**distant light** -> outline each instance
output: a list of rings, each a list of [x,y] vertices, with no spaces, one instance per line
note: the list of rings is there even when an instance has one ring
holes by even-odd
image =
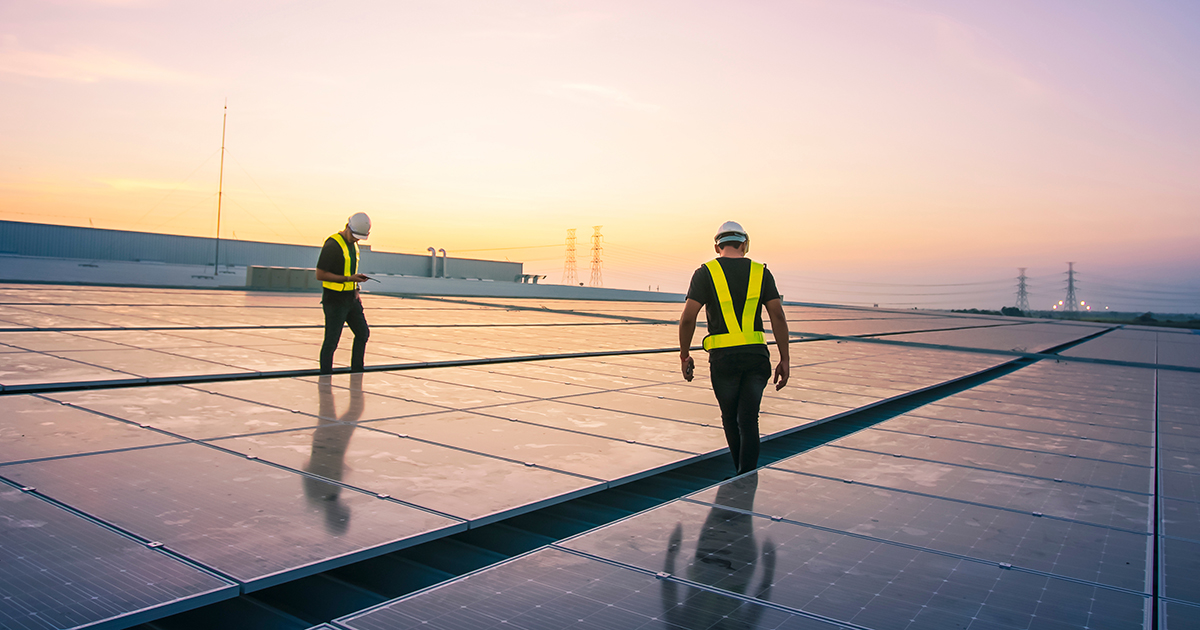
[[[1110,308],[1107,306],[1105,306],[1105,310],[1107,310]]]
[[[1080,304],[1081,305],[1085,305],[1085,301],[1081,301]]]
[[[1052,307],[1055,311],[1057,309],[1057,305],[1055,305]]]
[[[1087,305],[1087,310],[1090,311],[1090,308],[1092,307],[1088,306]]]
[[[1063,301],[1060,300],[1058,303],[1059,305],[1063,305]]]

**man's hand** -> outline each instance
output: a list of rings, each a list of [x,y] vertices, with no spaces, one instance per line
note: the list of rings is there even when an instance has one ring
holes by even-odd
[[[685,357],[681,357],[681,371],[686,381],[691,382],[694,376],[694,360],[690,355]]]
[[[790,374],[790,367],[787,361],[781,360],[778,364],[775,370],[774,377],[775,388],[777,391],[783,388],[788,382]]]
[[[360,283],[369,281],[369,277],[364,274],[359,273],[349,276],[347,281],[355,282]]]

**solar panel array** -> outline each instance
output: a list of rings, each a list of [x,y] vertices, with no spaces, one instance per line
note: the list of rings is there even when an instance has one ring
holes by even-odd
[[[702,360],[693,383],[680,380],[673,352],[678,304],[365,297],[372,332],[367,364],[395,369],[321,377],[312,372],[321,338],[321,312],[314,295],[2,286],[0,290],[0,523],[0,626],[23,628],[128,626],[448,535],[721,454],[725,442]],[[770,440],[1099,333],[1055,359],[1038,361],[732,481],[445,585],[337,620],[333,627],[663,627],[884,628],[1189,627],[1200,605],[1196,573],[1200,492],[1194,467],[1200,447],[1195,335],[1068,323],[788,305],[794,340],[791,386],[764,395],[761,433]]]

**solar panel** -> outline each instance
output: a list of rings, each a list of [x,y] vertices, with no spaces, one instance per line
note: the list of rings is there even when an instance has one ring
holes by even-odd
[[[492,416],[511,419],[622,440],[697,453],[705,453],[725,448],[726,442],[719,418],[700,416],[707,424],[699,423],[690,409],[685,413],[673,412],[664,404],[658,411],[671,417],[651,417],[656,409],[645,409],[641,415],[594,407],[574,398],[568,398],[557,401],[542,401],[492,407],[480,412]],[[715,402],[712,410],[705,410],[710,417],[715,409]],[[617,396],[613,393],[604,396]]]
[[[751,515],[744,512],[678,501],[564,542],[565,547],[650,571],[661,571],[733,593],[741,589],[765,601],[869,628],[952,627],[1030,628],[1037,623],[1067,627],[1139,627],[1147,617],[1146,600],[1141,595],[977,561]]]
[[[984,425],[962,421],[940,420],[906,414],[889,419],[880,429],[982,444],[1001,445],[1031,451],[1070,455],[1112,462],[1150,466],[1153,461],[1153,454],[1149,446],[1144,446],[1098,439],[1092,434],[1085,440],[1053,431],[1055,427],[1039,425],[1037,431]]]
[[[760,605],[729,594],[703,589],[671,578],[664,578],[555,549],[544,549],[407,598],[338,620],[338,624],[352,630],[450,630],[498,628],[519,628],[529,630],[640,628],[658,627],[681,630],[704,630],[720,628],[754,628],[788,630],[831,630],[842,626]]]
[[[1165,600],[1162,604],[1159,628],[1163,630],[1188,630],[1193,628],[1200,627],[1200,606]]]
[[[770,518],[780,518],[811,526],[997,563],[1137,591],[1146,589],[1149,575],[1146,560],[1152,540],[1147,535],[1054,519],[967,502],[768,469],[690,496],[690,500],[753,512]]]
[[[28,395],[0,396],[0,417],[4,418],[0,426],[0,464],[24,460],[64,456],[97,451],[132,448],[177,441],[171,437],[42,398]]]
[[[509,516],[599,488],[597,481],[494,457],[469,452],[373,430],[367,425],[324,423],[320,428],[217,440],[214,445],[276,464],[341,482],[374,494],[386,494],[397,500],[481,524],[502,516]]]
[[[1183,366],[1193,368],[1200,368],[1200,337],[1180,332],[1160,333],[1158,340],[1158,348],[1159,354],[1157,358],[1159,363],[1165,365]]]
[[[1008,413],[986,409],[962,407],[962,399],[947,399],[917,408],[908,415],[958,422],[1007,428],[1023,431],[1040,432],[1070,437],[1085,437],[1112,443],[1128,444],[1150,448],[1154,442],[1154,433],[1149,425],[1143,428],[1127,428],[1104,425],[1105,416],[1094,416],[1077,419],[1054,419],[1037,416],[1038,410],[1031,408],[1022,409],[1029,415],[1018,413]]]
[[[1195,362],[1200,336],[1126,328],[1074,347],[1061,361],[1040,361],[853,434],[762,470],[754,501],[730,483],[563,544],[587,544],[587,558],[552,548],[534,555],[542,568],[514,563],[341,620],[345,624],[397,624],[397,620],[540,627],[623,627],[631,623],[728,626],[739,620],[783,627],[829,627],[814,614],[861,627],[1137,627],[1146,621],[1153,500],[1160,506],[1160,625],[1181,627],[1194,616],[1194,545],[1199,545],[1200,374],[1177,369]],[[680,305],[583,301],[412,299],[365,294],[372,329],[368,365],[541,355],[538,361],[332,376],[324,386],[316,376],[0,396],[0,473],[130,534],[166,545],[152,553],[202,574],[170,553],[259,589],[680,466],[724,449],[724,438],[702,355],[694,383],[682,382],[673,353],[552,359],[558,353],[670,348],[676,337],[673,321]],[[316,295],[0,287],[0,328],[65,326],[70,330],[0,331],[0,384],[43,386],[313,368],[323,333]],[[790,387],[765,392],[760,430],[769,436],[1011,361],[1010,350],[1036,351],[1102,331],[1102,326],[854,309],[788,306],[793,330],[893,336],[864,340],[795,340]],[[600,612],[572,618],[581,588],[526,607],[542,574],[553,588],[574,574],[598,592],[641,581],[646,587],[602,602]],[[501,593],[446,613],[425,597],[469,592],[487,574]],[[1076,362],[1086,356],[1144,359],[1151,338],[1164,370]],[[1153,453],[1158,452],[1161,495],[1151,495]],[[148,602],[128,623],[166,614]],[[977,352],[903,345],[908,342],[974,348]],[[349,360],[348,333],[334,362]],[[106,527],[72,515],[81,522],[126,540]]]
[[[189,438],[201,439],[231,435],[313,426],[318,421],[315,417],[278,408],[214,394],[184,386],[160,386],[152,387],[112,389],[55,393],[46,397],[86,409]],[[315,395],[316,383],[309,385]]]
[[[1200,475],[1193,472],[1183,472],[1175,470],[1161,470],[1161,483],[1159,491],[1162,496],[1196,502],[1200,502]]]
[[[1180,540],[1163,536],[1160,543],[1162,547],[1162,559],[1163,595],[1169,598],[1200,605],[1200,542]]]
[[[362,388],[364,392],[371,393],[418,402],[422,404],[454,409],[465,409],[533,400],[533,397],[496,391],[490,389],[423,378],[417,372],[391,373],[373,372],[362,374]],[[350,387],[349,375],[340,375],[333,376],[332,383],[340,387]]]
[[[44,383],[96,383],[121,381],[131,379],[134,375],[78,361],[45,354],[25,351],[17,353],[6,353],[4,360],[0,367],[0,386],[6,387],[34,385]]]
[[[0,627],[16,630],[37,630],[74,627],[111,622],[122,626],[237,595],[237,586],[152,548],[0,482],[0,529],[3,541],[0,554]]]
[[[1157,333],[1126,330],[1116,330],[1063,352],[1063,356],[1072,356],[1112,360],[1140,362],[1154,364],[1157,360]]]
[[[994,327],[921,333],[907,333],[888,338],[893,340],[962,347],[1030,352],[1041,352],[1059,345],[1077,340],[1100,331],[1099,327],[1061,323],[1026,323],[1028,324],[998,326]]]
[[[5,466],[3,476],[156,543],[255,588],[351,561],[357,553],[398,544],[403,546],[463,528],[461,522],[284,470],[196,444],[179,444],[115,453],[99,454]]]
[[[594,479],[609,481],[640,477],[660,468],[691,459],[692,453],[612,439],[466,412],[449,412],[390,420],[382,420],[369,423],[372,428],[523,463],[529,463]]]
[[[1147,531],[1150,514],[1150,497],[1146,495],[1035,478],[924,461],[911,458],[834,448],[821,448],[806,452],[771,465],[776,468],[834,479],[938,496],[1031,513],[1035,513],[1092,524],[1140,532]]]
[[[1025,450],[1005,445],[984,444],[883,430],[887,426],[886,422],[878,428],[866,429],[831,443],[837,447],[946,463],[1045,479],[1148,494],[1153,490],[1153,471],[1148,462],[1142,465],[1131,465],[1068,455]]]

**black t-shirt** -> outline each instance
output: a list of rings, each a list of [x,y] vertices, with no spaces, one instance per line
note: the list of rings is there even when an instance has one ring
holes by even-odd
[[[687,298],[705,305],[708,334],[724,334],[729,332],[722,315],[711,274],[706,266],[701,266],[694,272],[688,292]],[[751,260],[747,258],[722,258],[716,258],[726,278],[737,321],[741,323],[748,290],[751,265]],[[765,303],[781,297],[778,291],[772,274],[768,269],[764,269],[762,286],[754,321],[754,330],[764,332],[762,308]],[[746,352],[769,356],[769,351],[765,345],[756,344],[713,349],[709,353],[710,360],[723,355]]]
[[[345,259],[341,246],[334,237],[330,236],[324,243],[317,263],[316,268],[340,276],[345,275]],[[353,291],[336,291],[324,287],[323,294],[323,299],[350,299],[357,293]],[[350,275],[357,273],[357,258],[354,244],[348,244],[347,248],[350,253]]]

